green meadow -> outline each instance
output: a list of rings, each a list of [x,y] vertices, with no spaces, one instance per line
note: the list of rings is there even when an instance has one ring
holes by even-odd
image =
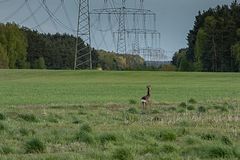
[[[167,103],[172,103],[185,101],[191,98],[195,98],[199,101],[216,101],[233,100],[240,99],[240,73],[189,73],[167,72],[128,72],[84,71],[58,71],[14,70],[0,70],[0,106],[33,105],[63,105],[86,104],[103,104],[110,103],[127,104],[130,98],[140,103],[140,99],[146,92],[146,85],[151,84],[152,86],[152,99],[154,102]]]
[[[215,73],[149,72],[135,72],[125,71],[121,72],[95,71],[62,71],[40,70],[0,70],[0,160],[89,160],[93,159],[100,160],[206,160],[214,159],[219,160],[240,160],[240,73]],[[149,83],[152,87],[151,101],[147,106],[146,110],[141,109],[140,98],[146,94],[146,87]]]

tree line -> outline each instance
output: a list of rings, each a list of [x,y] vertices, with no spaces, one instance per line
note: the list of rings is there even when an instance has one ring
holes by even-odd
[[[21,69],[73,69],[74,66],[75,48],[76,37],[72,35],[58,33],[54,34],[39,33],[38,31],[34,30],[24,27],[20,27],[16,24],[12,23],[5,24],[0,24],[0,68]],[[96,50],[92,47],[92,54],[93,68],[95,69],[99,68],[107,70],[137,70],[142,69],[146,67],[144,61],[140,56],[130,55],[124,55],[116,54],[113,52],[109,52],[102,50]],[[85,48],[84,43],[82,43],[82,46],[78,46],[81,48]]]
[[[194,26],[192,30],[189,31],[187,38],[188,43],[188,47],[181,49],[173,55],[172,63],[176,66],[178,70],[183,71],[196,71],[219,72],[239,72],[240,70],[240,4],[235,0],[230,6],[226,5],[220,6],[215,7],[217,8],[211,8],[206,11],[200,12],[198,14],[195,18]]]

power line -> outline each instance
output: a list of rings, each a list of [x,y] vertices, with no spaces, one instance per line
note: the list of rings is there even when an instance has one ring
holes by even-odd
[[[38,25],[39,25],[38,21],[35,16],[35,14],[32,10],[29,4],[28,0],[26,2],[27,7],[30,12],[30,14],[37,26]],[[41,27],[40,25],[39,27],[38,27],[41,32],[43,32],[42,28]]]
[[[29,0],[24,0],[24,2],[13,12],[8,16],[3,19],[2,21],[7,21],[15,16],[18,12],[22,10],[22,8],[25,8],[23,7],[27,4],[25,3]]]
[[[40,4],[32,13],[31,11],[31,14],[20,22],[19,24],[21,25],[27,21],[32,18],[33,14],[34,15],[42,8]]]
[[[57,26],[53,20],[51,19],[51,15],[48,14],[48,17],[41,22],[39,23],[40,24],[30,28],[33,29],[40,27],[39,26],[45,25],[43,24],[46,24],[50,19],[52,23],[56,30],[58,30],[57,27]],[[53,11],[52,13],[55,14],[58,12],[62,5],[62,3],[60,3]],[[44,9],[43,5],[42,4],[41,0],[39,1],[41,2],[39,2],[42,8]]]

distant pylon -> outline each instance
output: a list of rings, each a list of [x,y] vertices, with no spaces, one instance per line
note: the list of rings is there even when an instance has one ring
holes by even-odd
[[[126,28],[126,15],[127,17],[126,10],[126,4],[125,6],[126,0],[122,0],[122,6],[120,10],[119,19],[118,37],[117,46],[117,53],[126,54],[127,50],[126,52],[126,30],[125,32]]]
[[[75,56],[74,69],[92,69],[92,64],[91,45],[90,26],[89,0],[77,0],[78,8],[78,21],[77,26],[76,41]]]

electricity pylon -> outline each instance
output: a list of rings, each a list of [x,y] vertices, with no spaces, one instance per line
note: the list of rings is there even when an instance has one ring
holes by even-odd
[[[92,69],[92,60],[91,45],[90,26],[90,14],[89,9],[90,11],[89,4],[89,0],[77,0],[78,8],[78,21],[77,25],[76,42],[75,55],[74,70],[79,69],[88,69],[86,68]]]

